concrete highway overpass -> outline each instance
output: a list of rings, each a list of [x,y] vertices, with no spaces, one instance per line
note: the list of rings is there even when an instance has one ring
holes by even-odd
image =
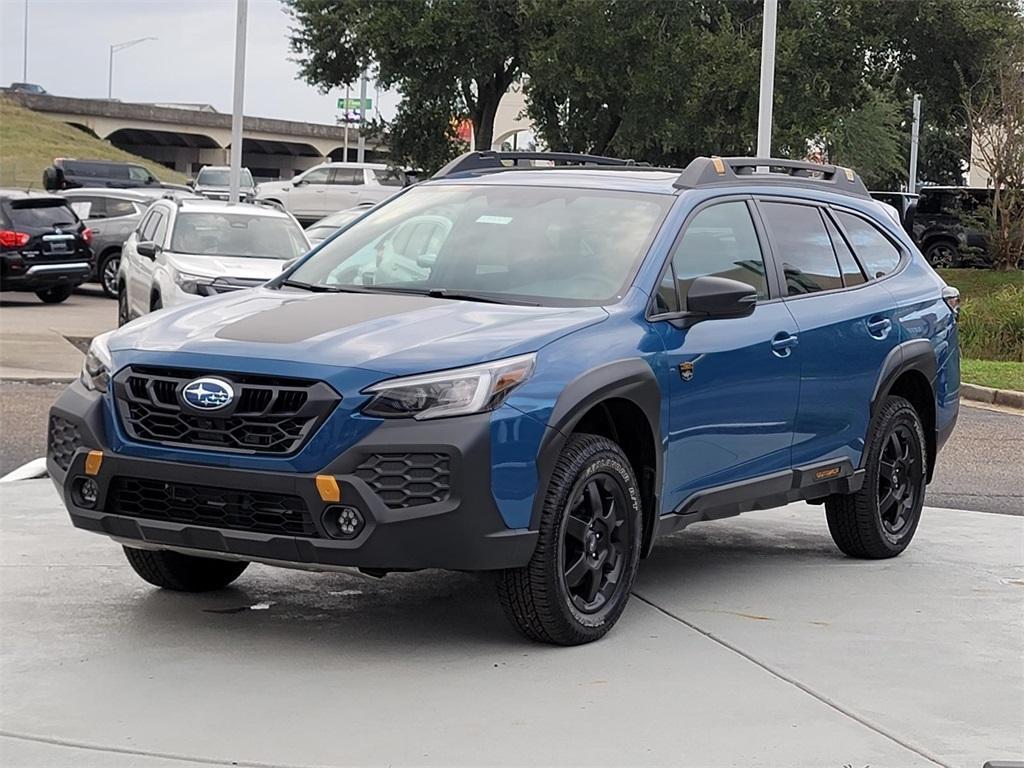
[[[231,116],[199,105],[158,105],[21,93],[0,89],[5,97],[26,108],[63,121],[123,149],[190,176],[204,165],[227,165],[231,141]],[[246,116],[243,122],[243,144],[242,163],[258,178],[290,178],[296,173],[324,161],[345,159],[345,128],[340,126]],[[384,160],[387,148],[368,138],[366,160]],[[359,131],[350,127],[348,160],[355,160]]]

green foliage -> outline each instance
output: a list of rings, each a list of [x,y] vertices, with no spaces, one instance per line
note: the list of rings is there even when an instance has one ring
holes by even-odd
[[[966,358],[961,360],[961,379],[965,382],[998,389],[1024,391],[1024,363],[1019,362],[982,360]]]
[[[370,70],[381,88],[397,87],[403,94],[403,104],[388,131],[394,139],[393,154],[396,159],[420,168],[434,169],[439,158],[448,157],[458,150],[451,121],[467,115],[473,122],[477,148],[490,148],[494,118],[501,97],[520,74],[518,4],[512,0],[285,0],[295,23],[291,43],[304,79],[325,91],[355,82],[363,70]]]
[[[961,305],[959,331],[961,352],[964,357],[989,360],[1024,362],[1024,275],[1020,272],[1001,272],[965,269],[938,270],[940,275],[948,284],[958,288],[961,294]]]
[[[829,161],[857,169],[869,188],[886,188],[891,179],[898,178],[904,165],[904,150],[899,127],[900,118],[899,109],[888,93],[873,92],[860,107],[839,115],[823,137],[827,147],[827,154]]]

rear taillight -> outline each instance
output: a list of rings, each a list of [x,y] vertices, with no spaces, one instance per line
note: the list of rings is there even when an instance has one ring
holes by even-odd
[[[29,241],[30,235],[26,233],[10,230],[0,230],[0,246],[7,247],[24,247]]]
[[[92,242],[93,234],[91,228],[86,228],[82,231],[81,235],[84,241],[88,244]]]
[[[942,298],[953,313],[954,317],[958,318],[960,309],[960,294],[959,290],[951,286],[945,286],[942,292]]]

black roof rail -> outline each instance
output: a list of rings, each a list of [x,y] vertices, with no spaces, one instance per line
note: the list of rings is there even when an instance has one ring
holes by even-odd
[[[487,150],[483,151],[469,151],[456,158],[437,171],[431,178],[438,179],[465,172],[510,170],[518,168],[537,168],[530,161],[541,161],[564,165],[593,166],[636,166],[636,162],[632,160],[585,154],[557,152],[541,152],[513,151],[509,152]]]
[[[840,166],[775,158],[725,157],[696,157],[683,171],[674,183],[675,188],[688,189],[717,186],[744,185],[751,181],[775,183],[828,191],[863,198],[871,198],[861,178],[851,169]]]

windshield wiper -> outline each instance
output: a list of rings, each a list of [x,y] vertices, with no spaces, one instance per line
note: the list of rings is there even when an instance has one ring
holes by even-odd
[[[431,297],[453,299],[498,304],[518,304],[532,306],[540,306],[539,304],[527,302],[520,300],[512,300],[497,295],[485,293],[465,292],[441,288],[433,288],[426,291],[426,295]]]
[[[345,292],[349,292],[344,289],[339,287],[320,284],[314,284],[291,280],[286,280],[281,283],[281,285],[298,288],[312,292],[332,293]]]

